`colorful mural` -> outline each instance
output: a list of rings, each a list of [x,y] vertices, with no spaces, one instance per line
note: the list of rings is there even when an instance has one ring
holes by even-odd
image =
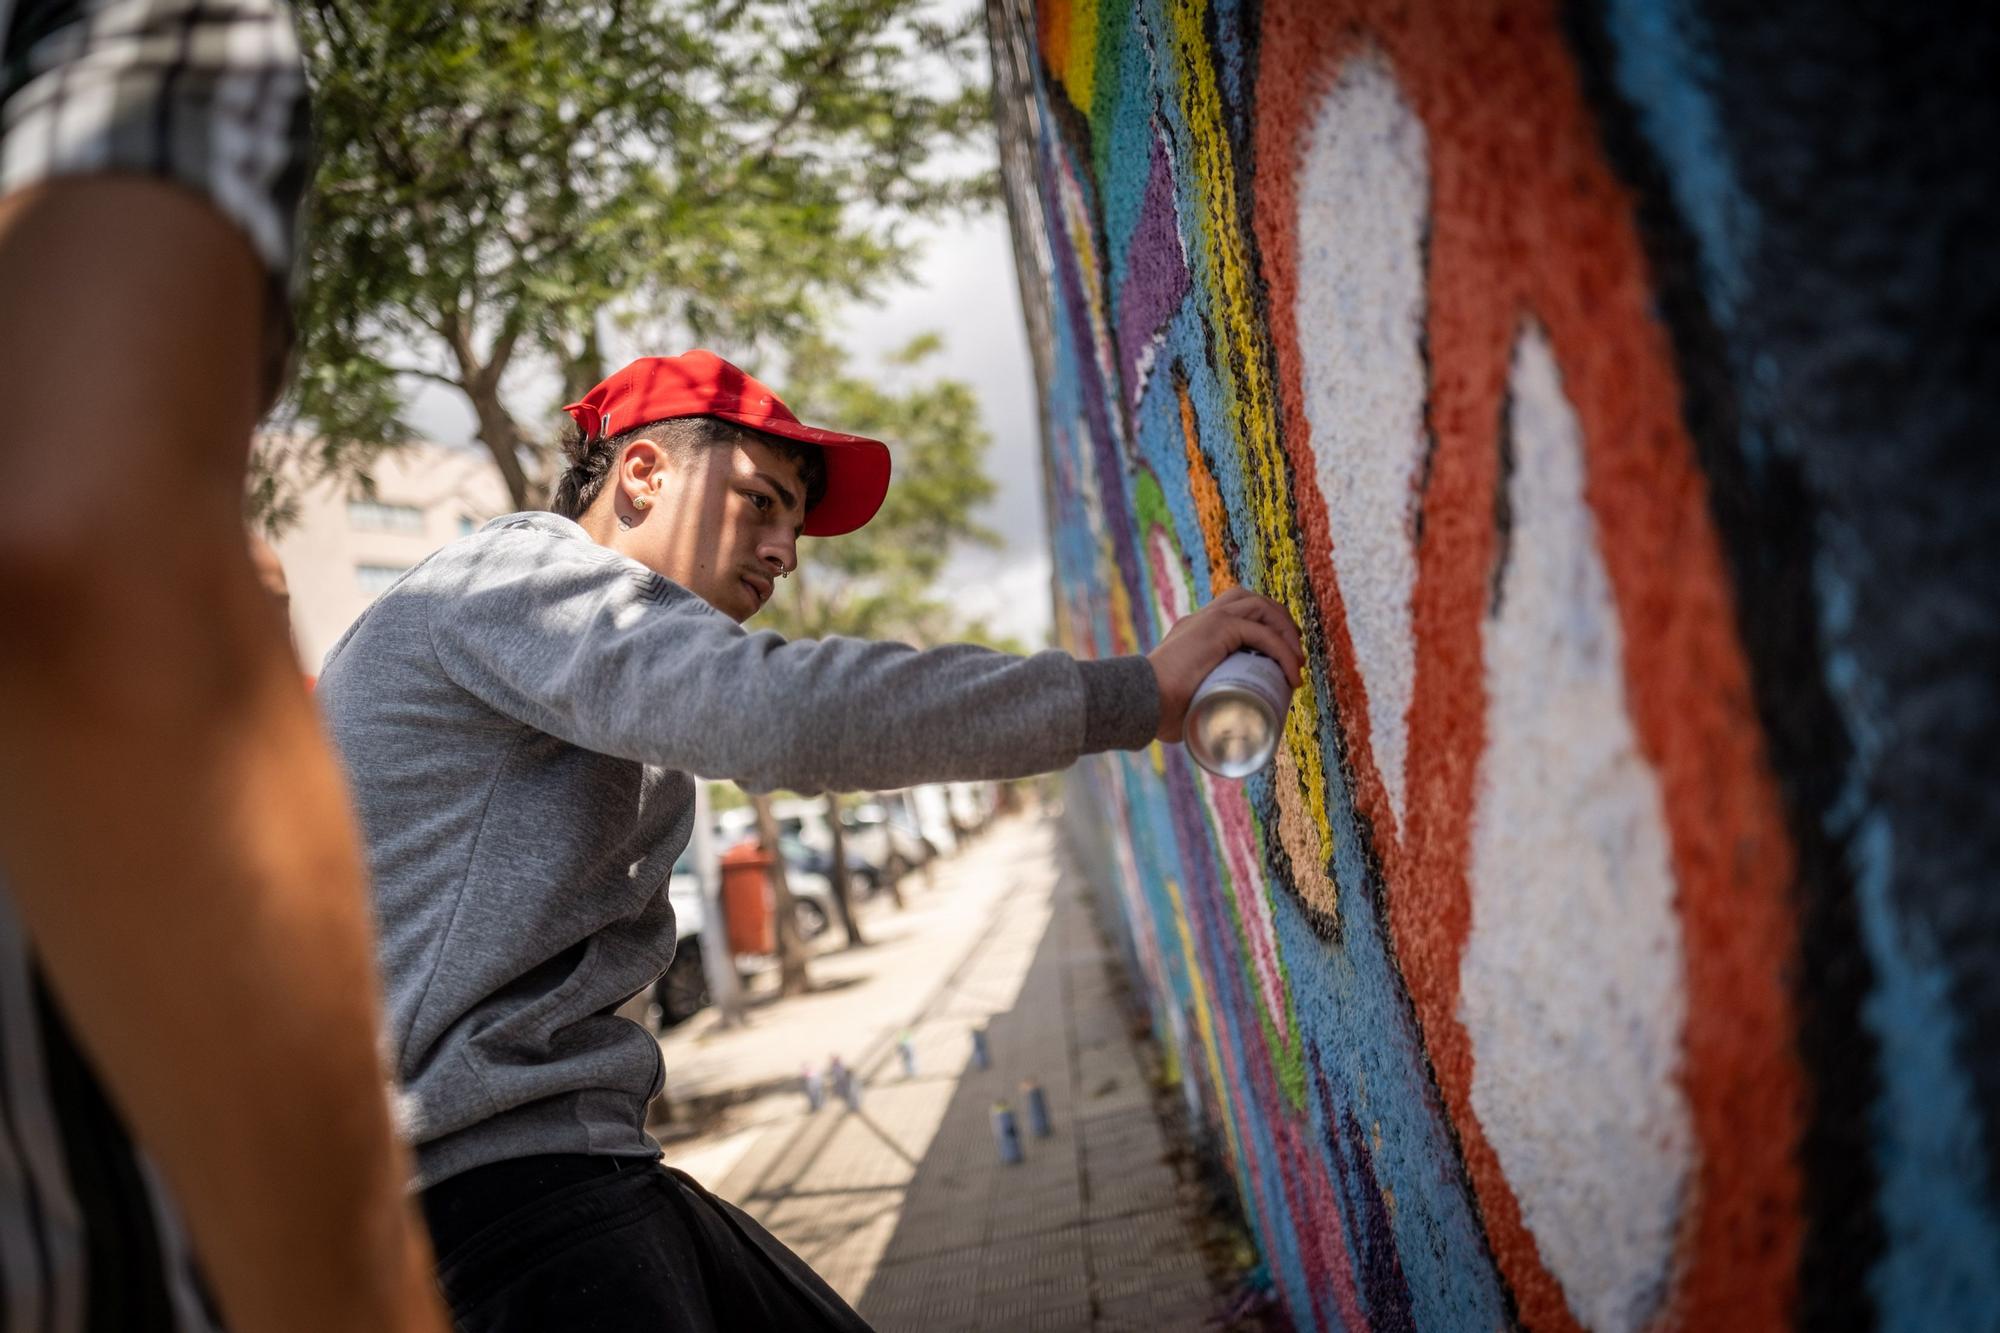
[[[2000,303],[1991,19],[1674,0],[990,0],[1006,175],[1041,390],[1060,639],[1085,656],[1145,651],[1186,611],[1239,582],[1285,602],[1305,629],[1312,661],[1273,769],[1242,784],[1210,780],[1174,746],[1079,767],[1071,821],[1119,922],[1201,1131],[1230,1172],[1277,1291],[1303,1329],[2000,1329],[2000,811],[1991,757],[2000,743],[1996,632]]]

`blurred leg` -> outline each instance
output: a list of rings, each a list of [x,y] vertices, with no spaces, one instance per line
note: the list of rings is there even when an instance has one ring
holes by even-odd
[[[62,1005],[137,1134],[174,1185],[230,1321],[239,1330],[437,1328],[427,1248],[402,1195],[405,1163],[391,1131],[377,1055],[376,984],[361,863],[342,785],[316,726],[280,626],[255,581],[241,535],[243,474],[265,340],[265,273],[238,232],[192,192],[135,178],[101,177],[38,186],[0,200],[0,865]]]

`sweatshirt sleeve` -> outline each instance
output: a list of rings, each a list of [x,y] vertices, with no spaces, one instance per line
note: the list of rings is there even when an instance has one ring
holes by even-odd
[[[772,632],[750,633],[688,591],[614,552],[584,541],[510,529],[472,544],[437,583],[428,622],[438,663],[455,683],[504,715],[584,748],[764,789],[834,790],[896,787],[934,781],[1010,778],[1063,768],[1083,753],[1148,744],[1158,727],[1159,696],[1151,665],[1141,656],[1082,662],[1056,650],[1022,658],[966,644],[921,651],[904,644],[841,639],[787,641]]]

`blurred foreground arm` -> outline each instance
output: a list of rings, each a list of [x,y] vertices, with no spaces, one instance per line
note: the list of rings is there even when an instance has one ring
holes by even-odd
[[[427,1242],[403,1194],[407,1165],[393,1135],[377,1054],[377,992],[360,855],[343,790],[273,613],[252,574],[242,535],[243,476],[264,343],[264,274],[240,234],[192,194],[168,185],[111,177],[63,182],[0,199],[0,716],[0,864],[58,998],[136,1135],[160,1164],[180,1201],[231,1326],[238,1330],[442,1330]]]

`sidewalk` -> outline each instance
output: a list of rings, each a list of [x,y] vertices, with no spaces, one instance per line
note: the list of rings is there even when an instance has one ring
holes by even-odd
[[[707,1012],[663,1038],[670,1098],[704,1114],[701,1132],[677,1139],[673,1122],[660,1127],[668,1159],[750,1212],[809,1262],[882,1331],[979,1329],[1174,1330],[1216,1327],[1224,1301],[1204,1271],[1146,1083],[1115,1000],[1114,966],[1075,882],[1060,873],[1053,829],[1030,817],[1004,820],[937,872],[935,890],[909,880],[910,911],[873,910],[863,926],[871,947],[814,958],[815,994],[753,1008],[749,1028],[722,1032]],[[809,1115],[797,1081],[803,1063],[822,1067],[831,1053],[859,1072],[867,1086],[858,1112],[835,1100]],[[1006,1098],[1020,1117],[1026,1162],[1001,1166],[989,1122],[993,1102]],[[1018,1083],[1032,1076],[1043,1085],[1055,1129],[1050,1139],[1029,1139]],[[970,1031],[988,1026],[993,1067],[972,1069]],[[895,1042],[907,1028],[917,1053],[917,1077],[904,1078]]]

